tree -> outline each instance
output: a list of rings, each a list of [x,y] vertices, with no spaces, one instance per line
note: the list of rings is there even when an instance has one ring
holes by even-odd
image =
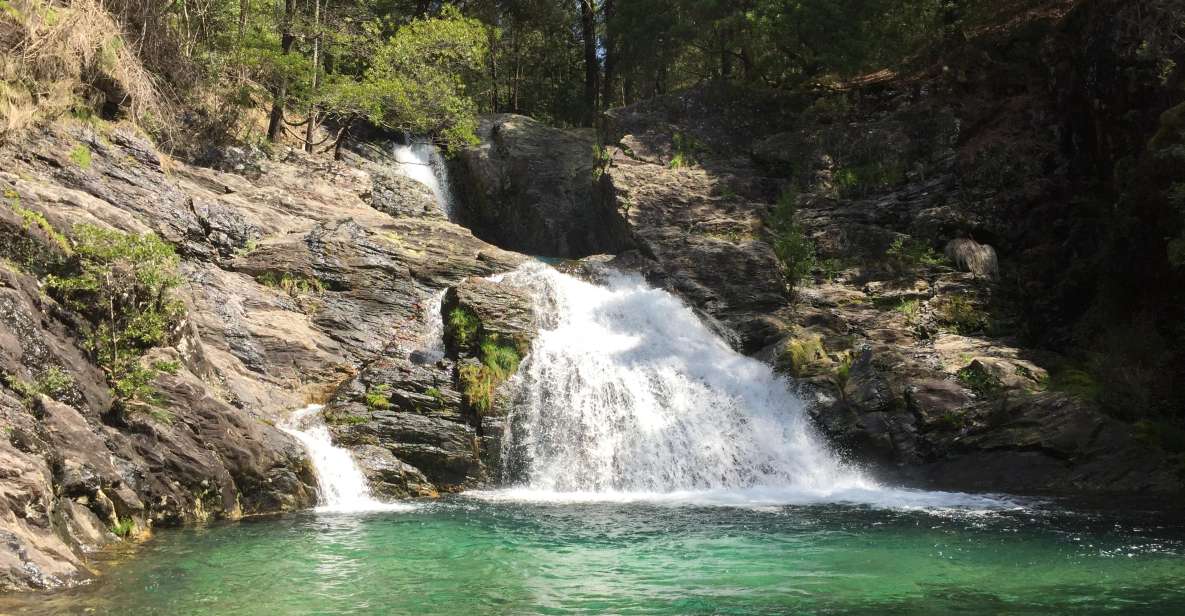
[[[278,139],[283,125],[285,104],[289,79],[287,72],[281,72],[274,87],[272,104],[267,135],[269,141],[274,142]],[[288,56],[296,39],[293,31],[293,24],[295,16],[296,0],[284,0],[284,13],[279,25],[281,37],[280,48],[282,56]]]
[[[580,0],[580,6],[581,14],[580,19],[584,58],[585,85],[584,90],[585,116],[583,121],[586,126],[592,126],[597,109],[598,84],[600,72],[600,66],[597,56],[596,11],[593,0]]]

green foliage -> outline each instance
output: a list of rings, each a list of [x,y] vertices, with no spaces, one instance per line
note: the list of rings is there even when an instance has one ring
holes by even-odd
[[[921,309],[921,304],[919,300],[915,299],[902,299],[895,309],[905,317],[908,323],[912,324],[917,322],[920,317]]]
[[[982,332],[989,326],[989,316],[967,297],[960,295],[954,295],[941,299],[936,310],[936,315],[940,322],[950,327],[958,334],[967,335]]]
[[[679,132],[675,132],[672,137],[673,149],[673,154],[669,166],[672,169],[677,169],[691,167],[697,164],[700,156],[705,150],[703,144],[690,135]]]
[[[467,406],[480,416],[488,415],[493,408],[495,394],[497,387],[511,377],[518,368],[521,358],[517,349],[514,345],[507,344],[496,339],[483,340],[480,346],[480,363],[467,363],[461,366],[458,372],[460,386]]]
[[[796,206],[796,195],[791,189],[782,193],[774,210],[766,224],[771,233],[774,252],[779,261],[788,280],[794,284],[810,275],[816,264],[816,249],[813,241],[806,237],[804,228],[795,220]]]
[[[833,383],[836,387],[841,400],[847,400],[847,387],[850,380],[850,374],[852,363],[852,357],[850,353],[845,353],[835,367],[831,377]]]
[[[923,267],[932,267],[941,266],[947,263],[945,257],[927,244],[904,236],[897,236],[885,252],[886,261],[897,271],[914,271]]]
[[[961,384],[978,395],[983,397],[994,396],[1003,390],[1003,385],[1000,380],[976,364],[972,364],[959,370],[955,375]]]
[[[61,252],[68,256],[73,252],[68,239],[61,233],[56,230],[40,212],[24,208],[17,202],[13,202],[9,205],[22,219],[23,229],[28,230],[35,228],[40,229],[55,245]]]
[[[278,274],[274,272],[266,272],[257,276],[256,280],[263,285],[280,290],[294,298],[304,295],[321,295],[324,291],[324,287],[320,280],[314,277],[298,273],[290,273],[286,272]]]
[[[86,317],[91,326],[85,337],[87,349],[93,353],[119,398],[130,405],[152,405],[159,402],[150,385],[159,369],[141,365],[140,358],[148,349],[168,343],[184,313],[184,304],[174,297],[174,290],[182,281],[177,272],[178,259],[172,248],[153,234],[135,235],[85,224],[74,226],[74,254],[69,266],[60,273],[47,276],[46,285],[66,305]]]
[[[882,159],[860,165],[844,167],[836,171],[833,176],[833,182],[840,196],[847,197],[863,196],[877,191],[890,189],[903,183],[905,179],[905,169],[902,162],[894,159],[887,161]]]
[[[1051,390],[1058,391],[1088,401],[1098,401],[1102,393],[1102,386],[1095,377],[1085,370],[1073,368],[1065,368],[1053,374],[1048,385]]]
[[[447,328],[446,333],[455,343],[458,349],[470,349],[477,341],[480,322],[476,315],[466,308],[460,307],[455,307],[449,313],[446,324]]]
[[[371,385],[368,389],[365,395],[365,402],[368,409],[372,411],[391,409],[391,403],[389,397],[390,389],[390,385],[385,383]]]
[[[477,104],[468,93],[468,85],[481,81],[488,51],[488,33],[479,21],[464,16],[452,6],[444,8],[437,18],[416,20],[397,28],[390,38],[367,50],[366,69],[359,74],[327,74],[324,89],[314,102],[330,116],[345,122],[363,118],[376,126],[393,130],[434,135],[450,150],[475,142]],[[377,25],[370,32],[377,33]]]
[[[80,143],[73,148],[69,154],[70,159],[82,169],[89,169],[92,163],[92,154],[89,148],[85,145]]]
[[[807,376],[825,357],[821,336],[806,336],[787,340],[778,359],[778,366],[787,373],[795,377]]]
[[[137,527],[137,526],[133,518],[117,518],[117,520],[110,528],[111,532],[117,536],[123,538],[127,538],[133,535]]]
[[[440,389],[435,387],[428,387],[424,392],[424,394],[432,398],[437,402],[440,403],[444,401],[444,395]]]

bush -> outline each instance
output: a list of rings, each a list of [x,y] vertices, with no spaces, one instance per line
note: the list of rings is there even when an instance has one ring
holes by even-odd
[[[810,275],[816,265],[815,245],[805,234],[803,227],[795,220],[796,206],[796,193],[790,190],[783,192],[767,224],[772,236],[773,249],[785,275],[792,285]]]
[[[159,404],[150,383],[160,370],[159,365],[143,366],[140,359],[147,350],[171,342],[184,312],[184,304],[173,295],[181,280],[177,272],[178,259],[171,247],[153,234],[135,235],[84,224],[74,226],[73,258],[62,273],[48,276],[46,282],[49,289],[66,305],[83,315],[91,326],[85,336],[86,347],[103,369],[118,398],[127,405]]]

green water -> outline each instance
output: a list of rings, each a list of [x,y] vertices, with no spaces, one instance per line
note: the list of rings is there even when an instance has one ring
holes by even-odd
[[[1185,614],[1185,529],[1173,515],[1069,513],[1048,505],[991,513],[895,511],[856,506],[824,505],[754,509],[626,503],[538,504],[487,501],[461,496],[421,505],[413,511],[346,515],[310,513],[159,534],[132,559],[112,568],[92,585],[63,592],[5,599],[0,611],[39,614],[205,615],[416,614]]]

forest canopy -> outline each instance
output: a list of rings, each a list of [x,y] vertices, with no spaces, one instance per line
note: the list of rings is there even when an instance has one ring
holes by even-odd
[[[104,8],[118,22],[55,51],[85,86],[74,93],[79,103],[108,111],[128,110],[145,124],[164,123],[166,114],[145,82],[188,115],[188,126],[200,125],[207,140],[219,131],[243,140],[277,140],[286,134],[312,148],[337,144],[356,123],[432,135],[449,147],[472,140],[477,112],[505,111],[527,114],[556,125],[591,125],[598,111],[712,80],[730,80],[776,90],[812,87],[898,64],[946,37],[957,35],[970,0],[183,0],[167,3],[145,0],[0,0],[0,44],[5,50],[3,102],[11,117],[22,104],[35,104],[45,82],[56,80],[37,59],[67,19],[86,20]],[[329,137],[318,137],[317,127],[329,128]]]

